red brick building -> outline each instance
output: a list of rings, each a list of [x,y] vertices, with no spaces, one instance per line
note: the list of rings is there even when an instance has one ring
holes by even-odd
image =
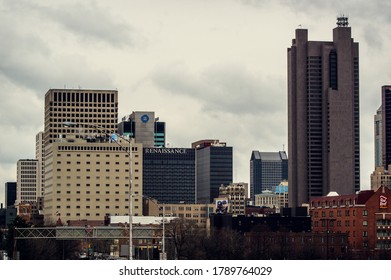
[[[350,195],[339,195],[336,193],[331,193],[327,196],[314,198],[310,200],[310,212],[312,223],[312,231],[315,233],[347,233],[348,237],[349,248],[352,253],[352,257],[365,258],[377,258],[385,254],[391,255],[391,190],[385,187],[381,187],[376,192],[372,190],[362,191],[356,194]],[[333,248],[332,240],[329,240],[329,250]]]

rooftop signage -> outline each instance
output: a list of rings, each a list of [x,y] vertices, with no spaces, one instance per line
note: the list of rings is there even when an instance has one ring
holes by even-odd
[[[186,154],[186,149],[184,148],[145,148],[145,153],[154,154]]]

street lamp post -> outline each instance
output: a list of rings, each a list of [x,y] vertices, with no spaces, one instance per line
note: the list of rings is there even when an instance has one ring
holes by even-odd
[[[162,207],[163,212],[162,223],[162,252],[160,256],[161,261],[162,260],[166,260],[167,258],[166,252],[165,249],[165,206],[163,202]],[[144,195],[132,194],[132,196],[138,196],[143,197],[156,204],[159,209],[159,204],[152,198],[148,196]]]

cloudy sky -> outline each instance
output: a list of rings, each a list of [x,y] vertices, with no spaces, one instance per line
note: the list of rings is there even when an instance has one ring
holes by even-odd
[[[309,40],[331,41],[337,14],[348,14],[354,40],[360,43],[361,189],[369,188],[369,176],[373,169],[373,116],[380,103],[380,87],[391,82],[390,59],[391,1],[353,1],[283,0],[277,1],[255,0],[188,0],[38,1],[14,1],[0,0],[0,130],[0,202],[4,202],[4,184],[8,181],[16,181],[16,163],[18,159],[35,157],[35,135],[43,129],[44,111],[44,94],[51,88],[117,89],[119,93],[119,118],[133,111],[153,110],[167,126],[167,142],[176,147],[189,147],[192,142],[206,138],[217,138],[234,147],[234,181],[249,182],[249,161],[252,150],[277,151],[287,147],[287,50],[298,26],[309,30]]]

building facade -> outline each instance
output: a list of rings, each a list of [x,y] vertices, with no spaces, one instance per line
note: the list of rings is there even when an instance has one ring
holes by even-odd
[[[382,115],[381,120],[382,124],[381,128],[382,130],[381,135],[382,143],[381,141],[382,147],[382,164],[386,169],[391,163],[391,86],[384,85],[386,86],[382,86],[382,108],[381,113]]]
[[[118,114],[118,91],[114,90],[99,90],[77,89],[51,89],[45,94],[44,143],[45,146],[55,141],[60,141],[68,135],[76,135],[76,138],[83,138],[94,137],[98,134],[113,133],[117,132]],[[71,123],[78,124],[72,127],[65,126],[64,123]]]
[[[195,203],[195,153],[194,149],[184,148],[143,148],[143,194],[156,200],[160,203]]]
[[[192,148],[195,148],[196,160],[196,191],[197,203],[212,203],[214,199],[218,197],[219,193],[219,189],[221,185],[228,185],[232,183],[233,157],[233,151],[232,147],[228,147],[225,143],[218,140],[202,140],[192,143]]]
[[[36,136],[36,159],[38,162],[38,173],[40,174],[39,179],[37,183],[38,188],[37,193],[38,191],[38,200],[41,201],[43,200],[44,192],[44,175],[45,177],[44,168],[45,151],[44,140],[44,134],[43,132],[39,132]],[[40,206],[43,207],[43,206],[44,205]]]
[[[32,159],[20,159],[17,163],[17,194],[16,196],[17,204],[24,203],[36,203],[39,196],[41,177],[40,168],[38,160]]]
[[[310,213],[312,221],[312,229],[314,233],[348,233],[349,245],[352,252],[353,256],[368,258],[376,257],[385,250],[391,250],[391,208],[390,204],[391,198],[391,190],[385,187],[381,187],[377,191],[369,190],[350,195],[339,195],[336,193],[331,193],[327,196],[314,198],[310,200]]]
[[[164,216],[167,217],[176,218],[193,221],[201,228],[209,228],[209,214],[215,213],[215,208],[214,204],[162,204],[152,203],[151,204],[149,200],[145,200],[144,210],[145,216],[158,216],[163,217],[163,206],[164,208]]]
[[[336,191],[341,194],[352,194],[359,190],[360,176],[359,131],[359,56],[358,43],[353,40],[348,22],[346,17],[339,17],[337,27],[333,29],[333,41],[308,41],[308,29],[296,29],[296,36],[287,52],[288,56],[288,133],[290,206],[299,206],[318,196],[323,196],[332,191]]]
[[[127,136],[131,138],[135,138],[136,143],[142,143],[144,147],[166,147],[165,128],[165,122],[160,122],[159,118],[155,118],[155,112],[140,111],[138,112],[132,112],[132,114],[123,118],[121,123],[118,124],[118,133],[122,135]]]
[[[279,200],[280,207],[282,207],[287,208],[289,205],[289,188],[288,183],[287,181],[283,181],[278,185],[273,187],[273,192],[278,196]]]
[[[228,201],[228,207],[227,212],[236,215],[245,215],[247,202],[249,198],[248,193],[248,183],[232,183],[226,186],[222,185],[219,189],[219,195],[217,199],[215,199],[216,202],[220,200],[221,201],[225,199]],[[217,208],[217,203],[215,203],[215,204]]]
[[[380,166],[376,167],[374,172],[371,175],[371,190],[377,191],[376,190],[383,186],[387,187],[391,189],[391,166],[390,164],[386,170],[383,166]]]
[[[65,141],[52,143],[48,145],[45,161],[45,177],[44,216],[46,225],[56,223],[60,218],[63,223],[74,220],[104,220],[105,216],[130,215],[130,192],[132,195],[132,207],[133,215],[142,215],[142,168],[143,164],[142,151],[142,145],[134,143],[130,145],[127,141],[120,139],[115,142],[100,138],[93,142],[91,138],[85,139],[68,138],[69,142]]]
[[[256,194],[255,197],[255,206],[261,206],[275,209],[279,209],[280,207],[280,200],[278,195],[269,190],[265,190],[260,194]]]
[[[5,185],[5,208],[12,207],[14,207],[16,199],[17,187],[17,183],[15,182],[6,182]]]
[[[383,157],[382,148],[382,133],[383,128],[382,121],[382,106],[380,106],[376,113],[374,117],[374,135],[375,155],[375,168],[379,166],[383,166],[383,162],[382,157]]]
[[[265,190],[271,190],[273,186],[277,185],[284,180],[288,180],[288,158],[285,151],[275,152],[265,152],[253,151],[251,156],[250,163],[250,197],[254,198],[254,195],[259,194]]]

